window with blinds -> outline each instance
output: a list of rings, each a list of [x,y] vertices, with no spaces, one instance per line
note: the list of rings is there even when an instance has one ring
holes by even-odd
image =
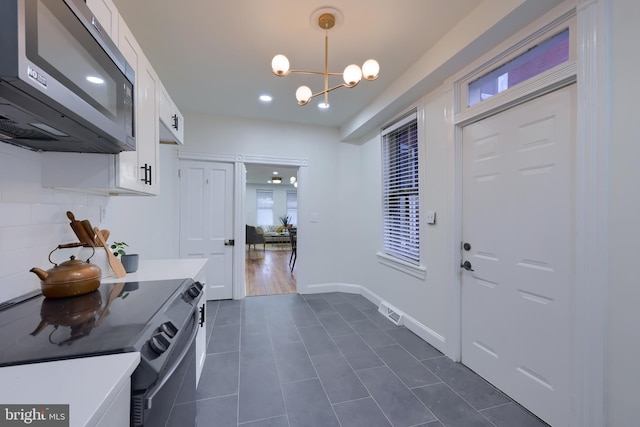
[[[290,222],[293,226],[297,226],[298,221],[297,220],[297,191],[286,191],[286,215],[290,218]]]
[[[387,255],[416,265],[420,265],[420,228],[419,205],[419,180],[418,135],[417,114],[414,112],[382,130],[382,147],[383,233],[383,252]]]
[[[273,211],[273,191],[269,190],[256,190],[256,226],[266,226],[274,224]]]

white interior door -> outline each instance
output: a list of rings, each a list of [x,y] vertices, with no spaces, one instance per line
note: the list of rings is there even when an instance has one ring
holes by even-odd
[[[229,299],[233,298],[233,247],[225,245],[225,241],[233,238],[233,165],[228,163],[187,160],[180,161],[180,258],[208,258],[206,280],[207,300]]]
[[[470,249],[462,249],[462,261],[470,261],[472,270],[462,270],[462,362],[553,426],[568,426],[570,407],[570,358],[572,331],[570,324],[574,277],[574,249],[575,211],[573,189],[575,147],[574,128],[575,84],[535,99],[465,127],[463,133],[463,242],[470,244]]]

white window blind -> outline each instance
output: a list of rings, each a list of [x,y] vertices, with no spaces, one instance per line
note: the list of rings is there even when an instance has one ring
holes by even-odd
[[[261,226],[266,226],[274,224],[273,213],[273,191],[269,190],[256,190],[256,225]]]
[[[290,223],[297,227],[297,191],[286,191],[286,214],[290,219]]]
[[[418,130],[416,113],[412,113],[383,130],[382,134],[383,212],[383,252],[388,255],[416,265],[420,264],[420,239],[418,151]]]

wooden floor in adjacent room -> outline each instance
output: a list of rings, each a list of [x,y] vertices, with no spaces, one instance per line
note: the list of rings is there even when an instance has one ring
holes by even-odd
[[[245,266],[246,274],[246,295],[251,296],[296,293],[296,269],[290,270],[289,262],[291,255],[291,247],[288,245],[267,245],[264,251],[262,245],[258,244],[254,250],[253,246],[246,250],[245,256],[246,262]]]

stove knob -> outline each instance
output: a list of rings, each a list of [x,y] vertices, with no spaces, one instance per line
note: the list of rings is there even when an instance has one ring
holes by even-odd
[[[160,331],[167,335],[169,338],[173,338],[177,334],[178,330],[172,322],[168,321],[167,321],[160,326]]]
[[[199,296],[201,292],[201,288],[199,288],[195,285],[194,285],[190,287],[189,288],[187,292],[192,298],[195,298]]]
[[[157,354],[160,355],[166,351],[171,343],[160,333],[157,333],[150,339],[149,344],[150,348]]]

